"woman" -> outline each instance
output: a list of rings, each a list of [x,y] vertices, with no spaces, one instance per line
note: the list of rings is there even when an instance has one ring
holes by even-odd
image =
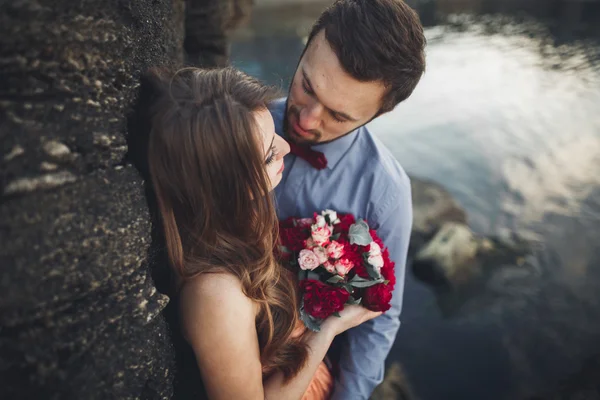
[[[270,192],[279,183],[284,166],[283,157],[289,150],[288,144],[276,134],[267,104],[275,98],[276,92],[235,69],[207,70],[186,68],[174,74],[156,73],[155,78],[162,90],[154,105],[149,150],[150,173],[157,198],[170,262],[177,277],[182,331],[194,351],[207,393],[211,399],[326,399],[332,390],[332,377],[322,362],[335,335],[380,314],[356,306],[348,307],[340,316],[325,321],[319,334],[304,330],[298,320],[297,284],[292,274],[277,264],[273,254],[277,236],[277,219]]]

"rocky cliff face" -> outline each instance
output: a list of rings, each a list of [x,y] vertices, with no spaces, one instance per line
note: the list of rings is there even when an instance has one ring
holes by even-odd
[[[0,2],[0,207],[0,387],[4,398],[116,399],[137,398],[168,398],[172,396],[174,354],[163,312],[169,298],[157,291],[149,270],[152,263],[151,225],[142,178],[127,160],[128,114],[138,99],[140,73],[151,66],[178,63],[184,59],[185,0],[121,0],[103,1],[81,0],[21,0]],[[222,62],[227,53],[223,37],[234,19],[240,20],[243,1],[189,0],[186,8],[197,11],[187,21],[188,28],[193,25],[196,42],[189,45],[193,58],[207,53],[205,65]],[[212,6],[211,12],[201,11]]]

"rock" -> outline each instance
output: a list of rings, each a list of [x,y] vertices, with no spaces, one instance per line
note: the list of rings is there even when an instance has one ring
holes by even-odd
[[[141,73],[151,66],[183,62],[184,0],[93,1],[89,0],[22,0],[0,4],[0,144],[3,155],[0,168],[0,262],[2,269],[0,309],[0,384],[4,398],[85,399],[166,399],[172,397],[175,372],[173,345],[163,312],[169,299],[156,289],[151,273],[160,262],[154,259],[160,244],[153,243],[151,219],[141,177],[125,158],[126,152],[142,151],[127,147],[128,129],[127,115],[137,102]],[[201,0],[188,0],[188,6],[198,12],[187,19],[205,35],[203,47],[197,48],[198,56],[209,48],[217,53],[225,53],[224,32],[231,29],[233,1],[217,2],[226,8],[207,9]]]
[[[67,170],[62,172],[47,174],[30,178],[19,178],[13,181],[11,181],[5,186],[3,195],[6,197],[15,195],[19,195],[37,191],[57,188],[65,184],[75,182],[78,178]]]
[[[71,153],[70,149],[64,144],[57,141],[52,140],[47,142],[43,145],[44,151],[50,156],[54,158],[59,158],[57,159],[63,158]]]
[[[436,183],[411,177],[414,222],[411,235],[410,256],[412,260],[413,271],[418,278],[433,284],[449,284],[456,286],[469,282],[481,273],[483,267],[487,268],[490,264],[517,263],[530,249],[527,242],[515,235],[510,238],[490,238],[475,234],[468,226],[466,213],[446,190]]]
[[[434,234],[438,232],[443,223],[452,222],[467,224],[467,217],[465,211],[460,207],[451,194],[440,185],[434,182],[415,177],[411,177],[411,184],[413,207],[413,226],[411,235],[410,252],[412,254],[419,249],[432,238]]]
[[[532,251],[532,244],[512,233],[509,237],[487,237],[475,234],[468,226],[465,212],[445,189],[433,182],[412,178],[414,223],[409,254],[413,275],[434,288],[439,307],[444,314],[449,315],[453,313],[478,292],[514,278],[519,275],[524,276],[535,274],[534,268],[524,267],[526,258]]]
[[[155,259],[162,245],[153,243],[152,227],[142,179],[124,156],[143,153],[144,149],[127,146],[131,134],[126,114],[137,104],[141,73],[151,66],[179,63],[183,60],[184,0],[147,0],[115,2],[25,0],[0,4],[0,68],[3,78],[0,82],[0,141],[4,155],[0,172],[0,262],[2,269],[0,315],[0,381],[6,398],[92,399],[117,398],[170,398],[174,392],[175,356],[164,313],[168,298],[156,290],[155,284],[166,290],[169,281],[152,281],[151,274],[165,269],[165,259]],[[226,35],[241,19],[237,7],[244,2],[213,1],[211,5],[199,0],[188,0],[188,27],[195,27],[203,41],[194,54],[199,57],[206,53],[226,54]],[[206,65],[217,63],[210,55]]]
[[[226,66],[229,61],[229,54],[230,50],[228,38],[232,31],[243,23],[247,21],[253,4],[253,0],[186,0],[186,35],[184,44],[188,63],[199,66]],[[204,23],[197,23],[200,19]]]
[[[370,398],[370,400],[418,400],[413,394],[403,369],[399,363],[395,362],[390,365],[386,370],[385,377],[382,383],[378,386],[376,388]]]
[[[21,146],[17,145],[15,145],[12,150],[8,154],[4,156],[4,161],[7,162],[8,162],[17,157],[23,154],[24,154],[24,150]]]

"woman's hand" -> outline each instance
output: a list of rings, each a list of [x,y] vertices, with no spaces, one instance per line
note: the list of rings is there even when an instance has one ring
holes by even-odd
[[[322,323],[321,327],[322,331],[325,331],[335,336],[349,329],[359,325],[382,314],[382,312],[376,312],[369,310],[362,306],[358,305],[346,305],[340,313],[340,317],[334,316],[333,315],[329,317]]]

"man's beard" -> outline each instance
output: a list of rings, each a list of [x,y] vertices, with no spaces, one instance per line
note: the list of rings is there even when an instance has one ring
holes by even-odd
[[[295,121],[299,124],[300,111],[293,105],[288,108],[289,94],[286,100],[283,122],[283,130],[286,140],[299,145],[308,146],[312,146],[312,145],[329,143],[347,135],[364,125],[373,120],[378,114],[364,124],[356,127],[343,134],[338,136],[333,139],[325,141],[320,141],[322,134],[317,130],[308,130],[307,132],[313,134],[313,138],[307,138],[297,135],[290,126],[289,119],[289,115],[293,113]]]

